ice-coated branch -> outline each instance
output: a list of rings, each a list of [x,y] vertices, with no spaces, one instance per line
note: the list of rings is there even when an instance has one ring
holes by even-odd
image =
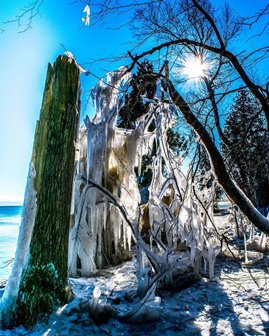
[[[109,197],[110,201],[115,205],[117,206],[121,213],[123,217],[128,224],[132,230],[132,231],[135,236],[135,230],[134,228],[135,222],[130,219],[125,210],[123,205],[121,203],[120,199],[116,196],[112,194],[106,189],[104,188],[100,185],[91,180],[87,179],[83,176],[81,174],[80,178],[84,181],[90,186],[92,186],[99,190],[104,194]]]
[[[119,210],[124,219],[131,229],[133,234],[133,237],[138,245],[141,246],[141,247],[146,254],[149,259],[154,267],[155,270],[157,270],[159,265],[158,259],[154,255],[147,246],[142,239],[137,233],[137,230],[135,229],[139,224],[128,216],[127,212],[123,205],[121,203],[120,199],[116,196],[112,194],[106,189],[100,185],[91,180],[87,180],[85,177],[81,176],[81,179],[85,181],[88,185],[92,186],[99,190],[109,198],[110,200]]]

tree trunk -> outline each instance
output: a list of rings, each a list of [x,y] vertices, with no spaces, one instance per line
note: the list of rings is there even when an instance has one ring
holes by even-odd
[[[21,269],[17,283],[17,292],[12,292],[12,288],[5,294],[7,301],[3,304],[1,313],[2,325],[9,326],[15,323],[33,324],[43,315],[50,312],[56,306],[66,300],[65,288],[67,284],[68,274],[67,266],[68,260],[68,246],[71,202],[75,156],[75,144],[79,122],[80,96],[79,70],[74,61],[64,56],[59,56],[53,65],[49,64],[42,105],[40,119],[37,123],[31,166],[34,171],[29,179],[32,183],[36,197],[35,202],[31,202],[31,207],[35,209],[32,221],[32,228],[28,229],[27,239],[22,240],[26,227],[24,222],[21,224],[17,250],[13,269],[16,263]],[[19,248],[24,245],[24,265],[20,264],[22,262]],[[15,272],[11,273],[8,283],[14,282]],[[23,218],[27,225],[27,212],[24,208]],[[12,304],[7,305],[9,296],[13,297]],[[24,207],[29,196],[26,191]]]
[[[72,192],[75,155],[75,144],[78,130],[80,101],[79,103],[80,86],[79,83],[79,71],[74,62],[66,57],[59,56],[53,67],[49,65],[44,97],[34,145],[33,160],[36,170],[36,176],[35,185],[37,192],[37,209],[34,229],[30,246],[31,264],[35,265],[39,263],[44,264],[53,262],[58,274],[59,278],[65,285],[67,281],[68,244],[69,234],[70,212]]]

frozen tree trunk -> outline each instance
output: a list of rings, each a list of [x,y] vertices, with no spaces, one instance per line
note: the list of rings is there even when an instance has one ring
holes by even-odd
[[[68,273],[67,269],[70,214],[75,156],[75,144],[78,128],[80,103],[79,98],[80,94],[79,71],[75,62],[64,56],[59,56],[53,65],[49,65],[40,115],[40,119],[37,124],[31,163],[31,173],[28,178],[28,186],[25,195],[23,220],[21,224],[13,270],[8,282],[0,307],[1,311],[1,322],[3,327],[10,327],[17,322],[18,311],[24,306],[22,317],[23,321],[30,321],[34,323],[41,315],[50,311],[42,311],[43,298],[39,297],[45,292],[57,302],[61,302],[64,290],[57,293],[49,293],[49,289],[39,288],[39,284],[34,282],[30,289],[25,286],[25,281],[31,277],[35,268],[41,270],[39,277],[47,277],[46,271],[53,271],[54,280],[62,289],[66,286]],[[35,307],[36,301],[39,306]],[[61,294],[61,298],[56,297]]]

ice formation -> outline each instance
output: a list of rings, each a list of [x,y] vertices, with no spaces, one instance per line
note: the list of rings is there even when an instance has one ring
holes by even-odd
[[[199,274],[202,264],[209,269],[209,277],[213,278],[215,258],[219,251],[219,244],[209,217],[213,218],[214,183],[200,191],[190,171],[185,175],[182,171],[182,159],[168,145],[167,132],[175,124],[175,107],[169,96],[164,80],[158,80],[155,97],[152,101],[143,96],[149,107],[148,112],[136,120],[136,129],[125,129],[115,126],[120,107],[124,101],[121,89],[130,79],[124,67],[108,75],[106,83],[102,79],[92,91],[96,107],[96,114],[92,121],[87,117],[80,131],[79,152],[74,190],[73,223],[70,238],[69,271],[72,276],[87,276],[107,264],[117,263],[132,257],[131,247],[134,242],[136,247],[138,293],[142,297],[157,284],[170,285],[187,271],[192,269]],[[149,188],[149,198],[147,204],[142,204],[135,169],[140,175],[143,156],[151,151],[154,142],[157,150],[152,163],[152,179]],[[107,194],[94,186],[91,181],[107,190]],[[152,132],[149,127],[153,122],[156,126]],[[148,241],[143,238],[142,231],[147,235]]]
[[[27,266],[29,251],[30,242],[34,225],[36,210],[36,198],[37,194],[34,185],[35,178],[36,174],[34,164],[35,163],[31,162],[29,167],[29,171],[28,175],[24,201],[23,208],[22,219],[19,231],[18,241],[12,272],[8,280],[3,296],[0,301],[0,311],[1,323],[9,325],[15,311],[17,298],[19,291],[19,287],[21,283],[22,276]]]
[[[106,196],[88,184],[82,177],[104,186],[123,201],[124,205],[131,211],[133,202],[137,204],[139,193],[132,170],[129,164],[129,158],[135,157],[132,139],[135,135],[116,130],[114,124],[120,102],[118,94],[118,86],[124,82],[123,74],[126,68],[122,68],[108,76],[107,85],[101,80],[95,88],[96,115],[91,122],[87,117],[80,133],[80,155],[74,189],[74,226],[71,232],[70,243],[69,269],[71,275],[75,276],[79,274],[83,276],[89,275],[96,270],[96,266],[100,268],[109,263],[115,263],[131,257],[131,229],[124,221],[117,208],[109,202]],[[123,146],[129,148],[124,153]],[[130,213],[130,216],[135,216],[135,213]]]
[[[84,14],[85,12],[85,17],[82,17],[82,22],[86,25],[84,26],[89,26],[90,22],[90,8],[89,4],[87,4],[84,9],[83,12]]]

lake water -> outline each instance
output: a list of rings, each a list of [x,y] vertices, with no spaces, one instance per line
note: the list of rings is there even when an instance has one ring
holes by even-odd
[[[11,265],[6,266],[6,264],[10,259],[14,258],[15,254],[16,247],[19,228],[21,217],[22,206],[0,206],[0,284],[7,279],[11,272]]]

